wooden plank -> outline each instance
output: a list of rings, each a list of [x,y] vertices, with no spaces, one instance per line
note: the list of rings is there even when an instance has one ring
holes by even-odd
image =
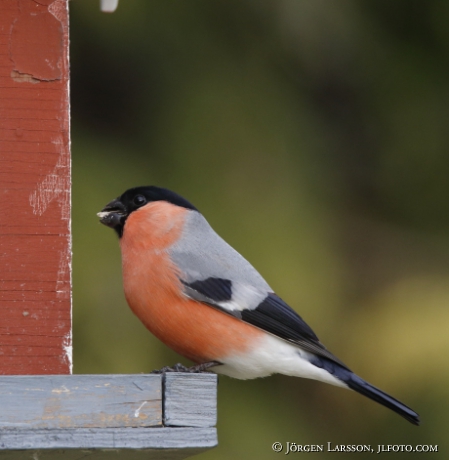
[[[99,375],[11,376],[0,376],[0,428],[24,428],[31,429],[133,427],[162,426],[162,377],[158,375],[141,375]]]
[[[178,426],[205,427],[215,426],[217,421],[217,375],[212,373],[191,374],[187,373],[166,373],[164,376],[164,425],[174,427]]]
[[[106,460],[124,458],[128,460],[153,459],[182,459],[200,453],[217,445],[216,420],[216,388],[217,376],[213,374],[173,374],[164,376],[148,374],[132,375],[82,375],[0,376],[0,460],[37,459],[41,460],[63,458],[67,460],[86,458],[94,460]],[[168,418],[175,424],[184,426],[163,426],[163,404],[168,412]]]
[[[0,430],[0,460],[25,460],[34,459],[43,460],[52,459],[77,460],[82,458],[92,460],[108,460],[122,458],[129,460],[167,459],[183,459],[205,451],[217,445],[217,434],[215,428],[109,428],[105,429],[36,430]]]
[[[71,372],[71,316],[70,185],[68,26],[68,0],[0,0],[0,251],[0,374],[67,374]]]

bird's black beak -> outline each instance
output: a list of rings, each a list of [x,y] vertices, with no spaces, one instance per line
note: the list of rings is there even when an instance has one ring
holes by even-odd
[[[109,203],[103,208],[101,212],[97,213],[97,216],[100,217],[100,222],[105,225],[109,227],[114,229],[123,228],[125,221],[128,216],[128,212],[122,202],[116,199]]]

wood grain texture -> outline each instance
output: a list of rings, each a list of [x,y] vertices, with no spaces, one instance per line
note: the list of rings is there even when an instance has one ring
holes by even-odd
[[[0,459],[63,459],[68,460],[86,458],[94,460],[104,460],[124,458],[128,460],[153,459],[183,459],[217,446],[216,419],[216,388],[217,376],[213,374],[184,374],[167,374],[168,378],[163,386],[163,375],[50,375],[38,376],[0,376]],[[163,400],[172,421],[185,426],[170,427],[162,426]]]
[[[145,375],[68,375],[36,376],[0,376],[0,429],[24,428],[29,429],[135,427],[162,426],[162,377],[158,375]]]
[[[69,374],[71,369],[70,198],[68,23],[67,0],[0,0],[0,374]]]
[[[71,460],[80,459],[99,460],[124,459],[128,460],[167,459],[183,459],[217,446],[217,434],[215,428],[114,428],[102,429],[44,430],[0,430],[0,460],[27,460],[34,459],[38,460],[57,459]]]
[[[171,426],[210,427],[216,425],[217,419],[217,382],[218,378],[216,374],[210,373],[193,374],[185,373],[165,373],[164,378],[164,426]]]

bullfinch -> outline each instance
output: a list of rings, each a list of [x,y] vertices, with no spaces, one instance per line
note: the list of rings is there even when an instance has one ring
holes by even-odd
[[[124,292],[130,308],[150,331],[164,343],[178,353],[198,364],[194,370],[212,369],[218,373],[241,379],[249,379],[267,376],[276,373],[313,379],[356,391],[396,412],[415,425],[419,424],[419,416],[410,408],[357,376],[341,361],[325,348],[313,331],[299,315],[275,293],[254,267],[215,232],[195,206],[174,192],[154,186],[144,186],[130,189],[104,207],[98,215],[101,223],[114,229],[118,235],[121,249]]]

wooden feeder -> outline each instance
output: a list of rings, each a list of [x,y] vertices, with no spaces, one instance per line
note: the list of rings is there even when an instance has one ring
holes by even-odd
[[[71,294],[71,244],[70,219],[71,193],[68,0],[0,0],[0,459],[113,459],[182,459],[216,446],[216,376],[212,374],[120,375],[72,375]]]

